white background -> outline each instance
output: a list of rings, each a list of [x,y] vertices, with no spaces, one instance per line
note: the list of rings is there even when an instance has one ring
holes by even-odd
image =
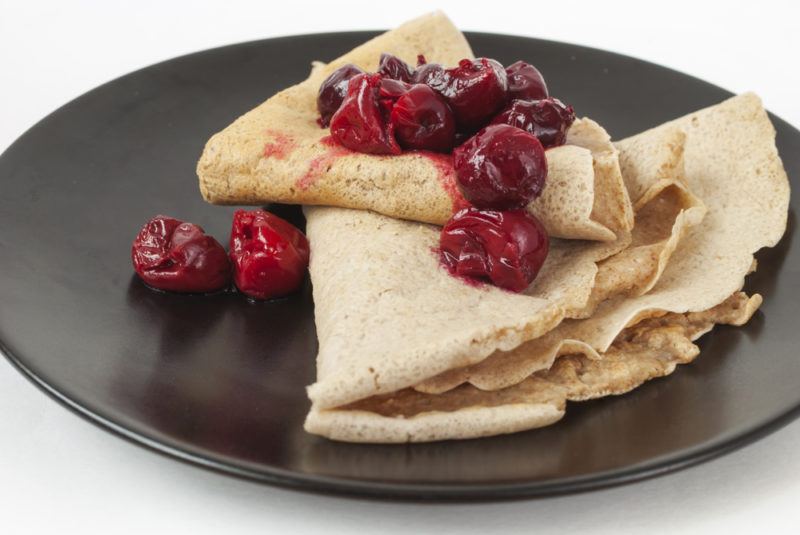
[[[510,503],[426,506],[371,502],[304,494],[232,479],[167,459],[130,444],[92,426],[51,401],[0,358],[0,532],[5,533],[193,533],[271,533],[283,528],[291,533],[414,532],[422,530],[443,533],[503,532],[686,533],[800,532],[800,421],[745,449],[696,468],[630,486],[567,497]],[[241,1],[33,2],[0,0],[0,151],[48,112],[95,86],[134,69],[178,55],[225,44],[286,34],[391,27],[440,5],[460,28],[549,38],[614,50],[675,68],[735,91],[756,90],[770,110],[800,127],[800,76],[796,53],[800,50],[800,9],[797,2],[574,2],[570,1],[482,2],[364,2]]]

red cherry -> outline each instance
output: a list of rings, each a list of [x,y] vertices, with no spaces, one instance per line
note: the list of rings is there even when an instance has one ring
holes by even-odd
[[[317,98],[317,106],[320,116],[317,122],[321,126],[326,128],[329,124],[332,116],[339,108],[347,93],[349,80],[355,76],[364,72],[356,66],[351,64],[346,64],[333,72],[324,80],[320,87]]]
[[[446,70],[446,75],[441,81],[447,85],[442,89],[426,81],[432,87],[443,94],[453,110],[458,124],[461,129],[474,131],[484,125],[505,103],[507,99],[507,75],[501,64],[494,60],[485,58],[479,58],[474,60],[465,59],[460,61],[458,67]],[[438,78],[433,80],[438,83]]]
[[[390,117],[396,139],[403,148],[411,150],[428,150],[440,152],[449,152],[454,145],[455,131],[455,123],[452,112],[443,97],[427,86],[422,84],[415,84],[397,100],[392,109]]]
[[[332,137],[340,144],[354,151],[373,154],[398,154],[402,152],[393,135],[384,117],[379,100],[379,89],[382,77],[378,74],[360,74],[350,79],[347,95],[338,110],[331,119],[330,128]]]
[[[386,53],[382,53],[380,59],[379,66],[377,72],[386,78],[407,82],[411,82],[412,74],[413,70],[405,61],[391,54]]]
[[[379,91],[379,96],[381,100],[388,99],[395,101],[399,98],[413,86],[411,84],[401,81],[389,78],[384,78],[380,80]]]
[[[518,61],[506,68],[508,80],[508,98],[511,100],[517,99],[524,100],[540,100],[548,97],[548,90],[544,79],[539,71],[534,66],[522,61]]]
[[[213,237],[206,235],[201,227],[166,216],[159,215],[146,222],[134,240],[131,252],[133,267],[137,274],[151,287],[167,291],[191,293],[203,293],[217,291],[229,285],[231,277],[231,267],[225,250]]]
[[[507,211],[484,211],[473,208],[467,208],[456,213],[444,226],[440,236],[440,261],[452,275],[488,281],[497,286],[516,292],[524,291],[537,276],[547,256],[549,248],[549,239],[541,223],[531,214],[523,210]]]
[[[547,162],[542,145],[536,137],[523,130],[507,125],[492,125],[483,129],[453,151],[454,163],[457,184],[465,199],[478,208],[502,210],[521,208],[540,195],[544,186],[547,173]]]
[[[412,76],[412,83],[419,84],[425,84],[446,97],[446,93],[452,80],[450,72],[441,65],[434,63],[420,63]],[[424,59],[424,56],[420,59]]]
[[[309,259],[309,244],[304,234],[288,222],[268,212],[259,209],[251,211],[237,210],[234,215],[230,241],[230,256],[234,269],[234,281],[240,292],[257,299],[265,299],[284,296],[297,290],[304,279]]]
[[[566,106],[560,100],[553,98],[548,98],[543,100],[533,101],[515,100],[504,110],[492,120],[492,124],[506,124],[520,128],[536,136],[545,148],[563,145],[566,140],[566,132],[575,120],[575,114],[572,106]]]

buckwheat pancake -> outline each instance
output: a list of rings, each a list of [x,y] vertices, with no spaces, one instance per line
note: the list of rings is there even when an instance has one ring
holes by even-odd
[[[437,12],[408,22],[367,42],[328,64],[317,63],[306,80],[275,95],[209,139],[197,166],[200,188],[205,200],[215,204],[262,204],[270,202],[335,206],[371,210],[394,217],[443,225],[457,209],[468,205],[457,189],[450,156],[419,151],[408,152],[395,156],[377,156],[350,151],[331,141],[328,130],[318,127],[316,99],[320,84],[334,70],[349,62],[374,72],[382,52],[391,53],[412,64],[421,53],[431,62],[454,65],[461,59],[473,57],[469,44],[444,14]],[[620,175],[617,150],[608,142],[589,147],[584,143],[608,136],[598,124],[586,121],[573,129],[589,131],[585,136],[568,134],[569,145],[547,150],[547,157],[551,189],[529,208],[538,216],[551,236],[556,237],[614,242],[629,232],[632,224],[632,209]]]
[[[610,243],[553,239],[549,256],[533,285],[520,295],[486,284],[470,283],[454,277],[440,267],[437,252],[440,228],[425,224],[400,220],[367,211],[327,207],[305,207],[307,233],[311,244],[311,271],[319,351],[317,359],[318,381],[308,389],[311,399],[325,407],[334,407],[376,394],[392,392],[416,384],[420,380],[482,360],[497,350],[509,350],[553,330],[569,314],[585,307],[597,270],[596,263],[628,245],[628,239]]]
[[[408,389],[364,399],[334,410],[321,410],[313,406],[305,422],[305,430],[336,440],[352,442],[392,443],[474,438],[521,431],[553,424],[565,415],[566,401],[581,401],[626,393],[648,380],[672,373],[678,364],[689,364],[700,352],[692,341],[718,324],[742,325],[748,321],[760,303],[760,298],[737,293],[713,309],[699,313],[671,314],[647,320],[620,333],[618,340],[603,354],[591,359],[587,354],[575,353],[558,359],[552,367],[528,376],[521,382],[503,389],[486,391],[467,383],[442,394],[431,395]]]
[[[308,389],[313,405],[305,425],[308,431],[339,440],[375,442],[421,441],[472,437],[523,430],[551,423],[563,416],[565,402],[626,392],[646,380],[671,373],[677,364],[689,362],[698,354],[692,341],[718,323],[743,324],[762,301],[758,294],[750,298],[739,292],[759,248],[775,245],[785,231],[789,194],[788,181],[774,145],[774,130],[756,95],[745,94],[617,143],[630,176],[625,180],[637,205],[660,180],[661,165],[652,166],[653,151],[641,148],[675,138],[676,127],[683,135],[684,180],[670,179],[679,192],[682,186],[705,203],[706,216],[679,241],[656,283],[641,295],[619,295],[602,302],[589,318],[562,321],[556,328],[521,343],[520,329],[491,319],[476,341],[463,339],[460,346],[468,348],[464,359],[498,364],[475,370],[476,361],[460,368],[469,371],[459,385],[439,393],[425,393],[413,389],[433,377],[434,368],[455,368],[462,350],[451,344],[465,334],[461,325],[480,330],[481,307],[470,310],[455,302],[447,324],[433,327],[439,338],[418,338],[413,329],[403,330],[403,337],[391,332],[398,326],[391,317],[425,328],[431,311],[426,291],[404,284],[405,274],[394,280],[390,291],[419,301],[416,311],[377,306],[370,309],[370,328],[336,336],[328,326],[351,313],[367,313],[358,307],[371,298],[362,296],[358,306],[348,307],[348,293],[336,293],[338,304],[331,301],[333,293],[316,291],[318,285],[325,289],[329,277],[319,268],[328,252],[312,253],[311,273],[314,284],[317,322],[321,321],[318,381]],[[363,276],[353,278],[353,284],[370,296],[385,295],[370,286],[369,272],[382,277],[387,264],[399,262],[397,254],[375,262],[364,256]],[[335,242],[329,226],[314,222],[320,212],[308,211],[310,242]],[[411,278],[435,280],[437,267],[409,264],[404,272]],[[425,347],[425,359],[410,359],[398,378],[385,366],[405,354],[416,355]],[[451,295],[483,290],[453,279],[464,287],[444,292]],[[539,320],[525,334],[547,329],[548,321]],[[447,318],[447,304],[436,303],[436,314]],[[382,343],[383,348],[362,343],[365,336]],[[406,237],[405,227],[392,230],[398,240]],[[356,377],[361,366],[367,371],[361,380]],[[565,279],[562,294],[572,291]],[[345,361],[346,374],[336,373]],[[492,314],[506,312],[491,305]],[[445,357],[439,352],[444,346],[450,348]],[[548,290],[558,295],[557,284]],[[366,375],[375,381],[364,384]]]

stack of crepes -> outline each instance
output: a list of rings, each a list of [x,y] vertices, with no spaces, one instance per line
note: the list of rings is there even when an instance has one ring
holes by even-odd
[[[407,23],[368,42],[328,64],[315,64],[308,80],[280,92],[210,139],[198,165],[201,191],[209,202],[223,204],[258,204],[275,201],[304,204],[312,253],[310,264],[318,339],[317,381],[307,389],[312,403],[305,430],[337,440],[360,442],[415,442],[476,437],[520,431],[554,423],[564,415],[566,403],[627,392],[648,380],[669,374],[679,365],[693,361],[700,349],[692,342],[718,324],[743,325],[760,305],[762,296],[742,293],[745,276],[755,269],[754,252],[777,243],[786,227],[789,185],[774,143],[775,132],[757,96],[747,93],[613,144],[603,127],[588,118],[578,119],[568,132],[567,144],[547,151],[549,170],[544,194],[528,207],[544,224],[551,237],[551,252],[536,281],[519,295],[485,284],[470,284],[453,277],[438,264],[439,226],[466,202],[458,195],[449,158],[412,152],[397,156],[374,156],[347,151],[330,143],[326,130],[317,126],[316,95],[322,79],[346,62],[374,72],[383,51],[411,62],[421,53],[430,61],[450,65],[472,54],[466,39],[442,13],[434,13]]]

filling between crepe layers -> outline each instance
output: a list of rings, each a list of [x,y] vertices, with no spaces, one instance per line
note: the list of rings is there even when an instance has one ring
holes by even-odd
[[[515,404],[549,404],[563,410],[566,401],[579,401],[628,392],[648,380],[671,374],[677,365],[691,362],[699,353],[699,348],[692,342],[712,329],[715,324],[741,325],[746,323],[761,303],[761,295],[749,297],[742,292],[737,292],[724,302],[708,311],[683,314],[669,313],[646,319],[623,330],[608,350],[600,356],[591,352],[567,354],[557,359],[549,369],[539,371],[515,385],[498,390],[484,391],[470,384],[465,384],[441,394],[428,394],[408,389],[384,395],[375,396],[346,405],[335,410],[364,411],[392,418],[410,418],[431,412],[450,412],[476,406],[487,407]]]

